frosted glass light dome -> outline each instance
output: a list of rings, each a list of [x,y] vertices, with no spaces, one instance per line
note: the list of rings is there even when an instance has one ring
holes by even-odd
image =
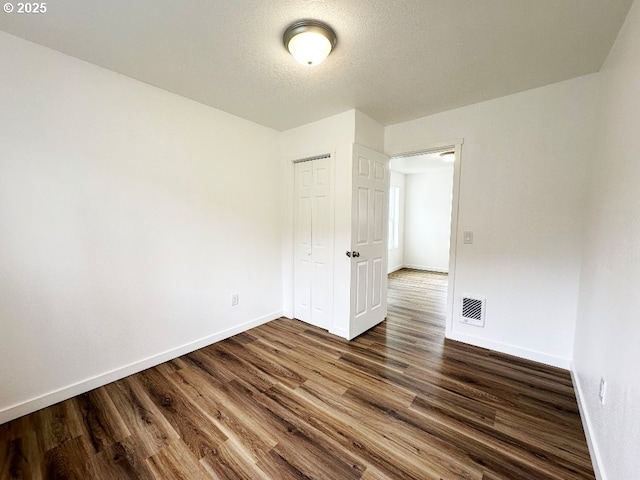
[[[455,162],[455,152],[451,151],[440,153],[440,155],[441,159],[446,162],[451,163]]]
[[[317,65],[324,61],[331,51],[332,47],[328,39],[324,36],[318,33],[312,32],[303,32],[293,37],[288,44],[288,48],[293,57],[301,64],[310,66]]]
[[[312,20],[304,20],[290,25],[285,32],[283,37],[284,45],[295,59],[301,64],[307,66],[314,66],[322,63],[331,52],[337,41],[336,35],[330,27],[324,23]]]

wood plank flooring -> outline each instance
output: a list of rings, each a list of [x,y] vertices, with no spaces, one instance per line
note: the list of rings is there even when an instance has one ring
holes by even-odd
[[[568,372],[443,339],[446,275],[401,269],[389,277],[389,319],[350,343],[296,320],[281,319],[132,376],[0,426],[0,479],[368,479],[459,479],[482,480],[515,479],[590,479],[594,476]]]

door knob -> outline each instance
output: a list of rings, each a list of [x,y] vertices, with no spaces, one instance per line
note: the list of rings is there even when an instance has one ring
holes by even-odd
[[[360,253],[356,251],[353,251],[352,254],[353,257],[359,257],[360,255]]]
[[[351,252],[349,251],[347,251],[346,254],[348,257],[351,257]]]

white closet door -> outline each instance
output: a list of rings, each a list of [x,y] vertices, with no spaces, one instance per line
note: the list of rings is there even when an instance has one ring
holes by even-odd
[[[329,329],[331,323],[333,292],[333,221],[330,182],[330,157],[316,160],[298,163],[295,166],[295,225],[294,229],[295,241],[294,295],[295,299],[294,316],[299,319],[322,328]]]
[[[295,240],[294,255],[295,260],[294,269],[294,295],[295,299],[294,310],[295,317],[306,322],[311,322],[311,285],[312,269],[311,265],[312,255],[312,206],[314,189],[313,182],[313,167],[312,162],[295,163],[295,190],[294,235]]]

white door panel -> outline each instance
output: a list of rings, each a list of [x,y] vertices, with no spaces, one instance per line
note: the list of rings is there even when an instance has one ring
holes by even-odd
[[[312,278],[311,253],[312,202],[313,178],[312,164],[301,163],[295,165],[295,177],[294,236],[295,240],[294,251],[295,262],[294,267],[294,291],[295,303],[294,314],[299,320],[309,321],[311,317],[311,292],[309,287]]]
[[[368,276],[369,268],[368,261],[356,262],[356,283],[355,281],[356,291],[355,317],[359,317],[367,313]]]
[[[364,245],[368,243],[369,227],[369,190],[366,188],[358,188],[357,195],[357,216],[355,220],[357,223],[358,228],[357,233],[357,238],[356,245]]]
[[[387,312],[387,246],[389,173],[387,156],[359,145],[354,145],[353,156],[352,237],[351,251],[356,253],[352,256],[351,283],[351,302],[350,337],[353,338],[374,326],[386,318]]]
[[[376,190],[372,193],[374,194],[373,211],[373,231],[372,242],[379,244],[384,241],[384,224],[385,226],[384,217],[384,205],[385,191]]]
[[[381,283],[382,275],[382,271],[384,271],[382,258],[374,258],[371,263],[373,264],[372,281],[372,292],[371,309],[381,308],[382,304],[382,287]]]
[[[333,306],[333,231],[332,200],[330,196],[330,158],[325,158],[295,164],[295,224],[294,233],[295,237],[294,294],[294,314],[296,318],[323,328],[329,328]]]

